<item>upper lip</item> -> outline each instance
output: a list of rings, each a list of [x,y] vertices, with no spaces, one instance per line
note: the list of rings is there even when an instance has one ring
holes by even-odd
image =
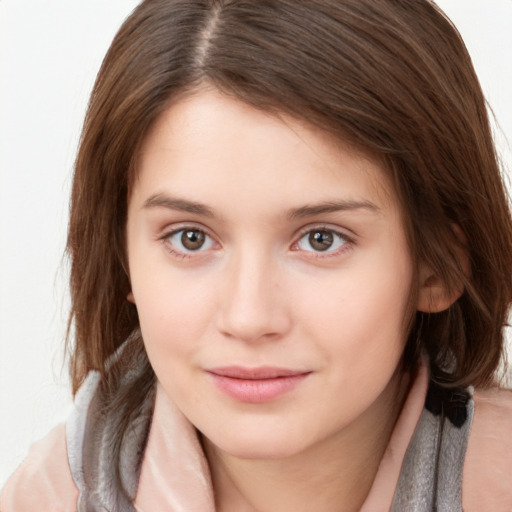
[[[228,366],[226,367],[217,367],[207,370],[210,373],[220,376],[239,379],[253,380],[266,379],[270,379],[284,377],[296,376],[311,373],[308,371],[275,367],[264,366],[255,368],[238,366]]]

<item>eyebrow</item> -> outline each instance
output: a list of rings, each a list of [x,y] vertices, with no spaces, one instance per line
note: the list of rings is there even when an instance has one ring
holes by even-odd
[[[365,210],[375,213],[380,212],[380,208],[372,202],[368,201],[338,200],[340,201],[327,201],[316,204],[306,205],[288,210],[285,215],[289,220],[294,220],[317,215],[342,211]],[[181,198],[172,197],[161,194],[156,194],[149,197],[143,204],[143,208],[149,208],[160,207],[183,212],[194,214],[211,218],[215,218],[216,216],[213,210],[205,204]]]
[[[148,208],[161,207],[174,210],[213,218],[215,216],[213,210],[204,204],[184,199],[171,197],[160,194],[156,194],[149,197],[143,204],[143,208]]]
[[[320,214],[331,213],[341,211],[366,210],[375,213],[379,213],[381,208],[369,201],[339,200],[341,201],[328,201],[316,204],[303,206],[298,208],[292,209],[287,212],[287,217],[291,220],[318,215]]]

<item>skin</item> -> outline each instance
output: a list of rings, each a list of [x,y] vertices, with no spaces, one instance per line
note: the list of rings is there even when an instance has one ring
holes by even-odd
[[[398,371],[405,342],[404,328],[414,272],[398,201],[382,167],[376,162],[319,131],[291,118],[264,113],[211,89],[204,89],[170,106],[150,130],[141,151],[137,177],[128,205],[127,246],[132,292],[128,298],[137,305],[145,346],[157,377],[166,394],[201,433],[212,474],[219,511],[309,510],[312,502],[318,510],[358,510],[369,491],[408,386],[407,378]],[[208,369],[233,365],[254,368],[265,366],[285,368],[308,373],[297,386],[274,399],[260,403],[247,403],[227,395],[215,384]],[[183,229],[205,235],[203,245],[191,251],[182,244]],[[332,236],[333,244],[321,252],[311,242],[310,233],[320,232]]]

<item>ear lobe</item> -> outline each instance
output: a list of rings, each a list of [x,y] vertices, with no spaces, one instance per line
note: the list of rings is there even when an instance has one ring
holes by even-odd
[[[130,303],[135,304],[135,299],[132,291],[130,291],[127,295],[127,299]]]

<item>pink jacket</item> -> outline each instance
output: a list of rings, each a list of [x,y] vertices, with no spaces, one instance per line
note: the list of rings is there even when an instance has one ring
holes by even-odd
[[[214,512],[215,508],[208,464],[193,427],[167,397],[161,388],[157,386],[155,407],[148,441],[144,455],[138,489],[134,504],[136,510],[142,512]],[[462,503],[465,512],[512,512],[512,391],[494,389],[474,392],[475,411],[463,471]],[[27,457],[7,483],[0,497],[0,512],[73,512],[77,510],[78,491],[70,471],[65,426],[61,423],[42,440],[33,445]],[[362,508],[363,512],[385,511],[390,510],[405,454],[423,409],[428,385],[427,369],[422,368],[415,379],[393,432],[370,492]]]

